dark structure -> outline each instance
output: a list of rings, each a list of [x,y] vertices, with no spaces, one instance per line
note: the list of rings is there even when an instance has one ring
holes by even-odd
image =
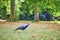
[[[44,14],[40,14],[39,17],[40,20],[45,21],[47,20],[46,16]]]
[[[7,14],[6,17],[8,20],[10,18],[10,14]]]
[[[56,16],[58,17],[55,17],[53,18],[59,21],[60,20],[60,16]]]
[[[19,20],[25,20],[26,16],[23,12],[22,14],[19,15]]]
[[[45,11],[41,12],[43,13],[39,13],[39,19],[42,21],[52,21],[53,19],[52,13],[51,15],[49,12]],[[29,14],[28,18],[26,13],[21,13],[19,16],[19,20],[34,20],[34,12],[33,10],[32,14]]]
[[[52,14],[50,14],[46,11],[42,12],[39,16],[40,16],[40,20],[48,21],[52,21],[53,19],[53,18]]]
[[[29,16],[30,20],[34,20],[34,14],[32,14]]]

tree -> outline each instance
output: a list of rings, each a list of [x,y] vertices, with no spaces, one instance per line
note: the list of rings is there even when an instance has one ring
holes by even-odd
[[[39,0],[25,0],[25,2],[27,2],[29,6],[30,10],[29,8],[29,11],[33,10],[34,12],[34,20],[39,20],[39,16],[38,5]]]
[[[10,17],[10,21],[14,21],[15,17],[14,12],[15,4],[15,0],[10,0],[10,6],[11,10],[10,8],[11,12]]]
[[[35,22],[37,20],[39,20],[39,15],[38,8],[38,4],[36,0],[34,2],[34,18]]]

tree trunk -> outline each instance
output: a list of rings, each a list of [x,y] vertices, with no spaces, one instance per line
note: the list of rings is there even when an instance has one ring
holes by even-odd
[[[10,0],[10,8],[11,12],[10,17],[10,21],[14,21],[15,17],[14,12],[15,4],[15,0]]]
[[[40,20],[39,19],[38,7],[37,3],[35,1],[34,6],[34,20],[36,21]]]

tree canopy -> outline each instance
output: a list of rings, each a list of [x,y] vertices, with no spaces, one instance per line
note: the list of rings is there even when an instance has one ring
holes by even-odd
[[[36,13],[41,13],[42,11],[47,11],[50,12],[53,16],[60,16],[60,0],[15,0],[15,8],[14,8],[15,17],[16,17],[16,19],[18,19],[20,13],[21,14],[21,13],[27,13],[27,16],[28,14],[32,14],[32,13],[35,10],[36,11],[35,13],[36,14]],[[10,14],[11,10],[10,10],[10,0],[0,0],[0,11],[3,7],[6,6],[6,14]],[[36,6],[35,4],[37,4]],[[36,8],[36,9],[33,9]],[[38,12],[37,11],[38,10]],[[3,12],[3,11],[2,11]],[[1,12],[0,13],[1,13]]]

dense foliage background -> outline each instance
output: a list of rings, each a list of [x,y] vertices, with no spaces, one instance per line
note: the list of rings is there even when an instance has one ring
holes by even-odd
[[[52,14],[54,17],[57,17],[60,16],[60,0],[0,0],[0,16],[2,16],[2,19],[11,19],[11,20],[15,20],[15,19],[18,20],[18,19],[21,19],[20,15],[21,16],[21,14],[27,14],[25,16],[27,16],[25,18],[28,18],[29,19],[28,17],[34,13],[34,20],[39,20],[39,13],[42,13],[43,11],[48,11],[50,14]],[[24,16],[24,15],[23,16]],[[23,17],[22,18],[23,18]]]

